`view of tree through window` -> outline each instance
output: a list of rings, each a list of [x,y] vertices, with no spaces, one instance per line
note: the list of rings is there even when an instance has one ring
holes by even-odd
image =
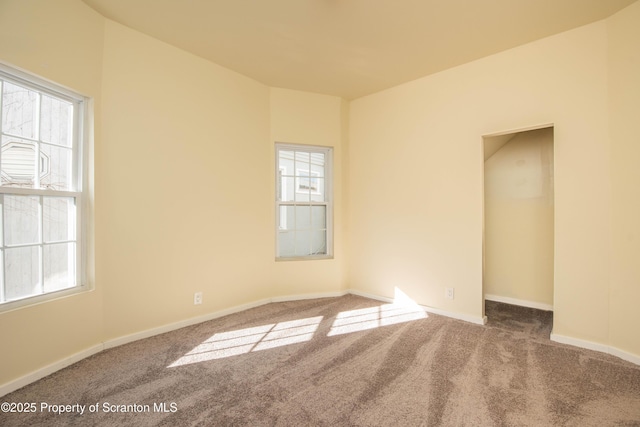
[[[0,262],[0,304],[75,287],[79,283],[78,264],[79,205],[80,200],[79,121],[82,99],[53,91],[50,85],[40,86],[38,82],[28,80],[22,75],[16,77],[3,67],[0,71],[0,136],[1,140],[0,155]]]

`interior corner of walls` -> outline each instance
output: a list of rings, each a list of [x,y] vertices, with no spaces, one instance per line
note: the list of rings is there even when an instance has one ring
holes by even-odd
[[[418,304],[425,312],[443,316],[450,318],[480,325],[486,324],[487,320],[486,316],[478,316],[452,311]],[[375,300],[390,304],[396,302],[395,298],[381,296],[376,294],[355,289],[349,289],[347,293]]]
[[[394,299],[389,297],[386,297],[368,292],[357,289],[351,288],[346,291],[350,294],[376,300],[379,301],[387,303],[393,303]]]
[[[553,311],[553,305],[551,304],[543,303],[535,301],[525,300],[516,298],[506,297],[490,294],[485,294],[483,299],[490,301],[498,302],[524,307],[532,308],[540,310],[549,311]]]
[[[485,325],[488,320],[486,316],[479,316],[447,310],[425,306],[423,306],[426,312],[435,314],[447,317],[454,319],[463,321],[479,325]]]
[[[343,296],[348,293],[345,291],[335,291],[333,292],[311,293],[291,295],[281,296],[270,298],[270,302],[278,303],[279,302],[297,301],[311,299],[330,298],[334,298]]]
[[[280,142],[286,142],[322,146],[331,146],[339,150],[342,144],[343,128],[341,109],[341,98],[332,96],[294,90],[277,88],[270,88],[270,119],[272,139],[278,136]]]

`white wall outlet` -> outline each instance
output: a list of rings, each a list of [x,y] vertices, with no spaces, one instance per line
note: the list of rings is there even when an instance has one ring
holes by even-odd
[[[202,304],[203,300],[203,293],[201,292],[198,292],[194,293],[194,305],[197,305]]]
[[[450,287],[446,287],[448,288],[445,288],[445,298],[448,299],[453,300],[454,298],[454,288]]]

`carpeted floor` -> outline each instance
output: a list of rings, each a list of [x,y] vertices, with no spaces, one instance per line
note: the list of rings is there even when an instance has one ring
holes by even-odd
[[[487,302],[488,325],[481,326],[350,295],[342,297],[270,304],[183,329],[107,350],[1,398],[0,402],[36,403],[35,414],[0,413],[1,426],[308,426],[640,426],[640,367],[610,356],[548,341],[552,318],[551,313]],[[63,407],[45,405],[77,405],[64,408],[74,413],[56,414]]]

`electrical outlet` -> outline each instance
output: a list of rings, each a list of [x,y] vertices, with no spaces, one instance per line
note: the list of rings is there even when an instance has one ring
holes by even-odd
[[[450,287],[446,287],[448,288],[445,288],[445,298],[448,299],[453,300],[454,298],[454,288]]]
[[[201,292],[198,292],[194,293],[194,305],[197,305],[202,304],[203,300],[203,293]]]

